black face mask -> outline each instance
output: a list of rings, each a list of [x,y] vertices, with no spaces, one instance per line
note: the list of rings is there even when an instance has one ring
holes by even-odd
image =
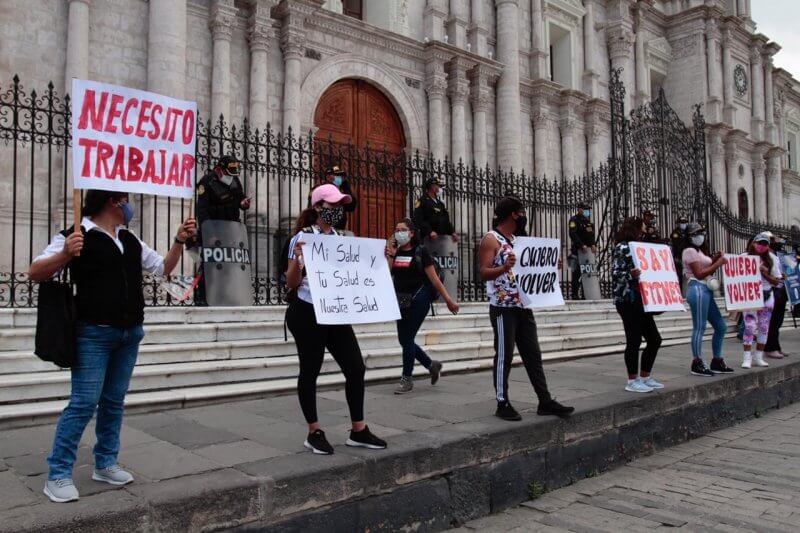
[[[341,222],[344,217],[344,212],[343,207],[339,206],[335,207],[329,208],[324,207],[320,209],[319,214],[322,221],[331,226],[335,226]]]
[[[527,236],[527,223],[528,221],[526,216],[521,216],[515,220],[516,226],[514,233],[515,236]]]

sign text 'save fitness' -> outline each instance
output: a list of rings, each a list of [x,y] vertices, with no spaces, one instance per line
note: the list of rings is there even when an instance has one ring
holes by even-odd
[[[400,314],[393,283],[385,256],[385,240],[325,235],[304,234],[301,238],[303,242],[303,257],[317,321],[321,324],[349,324],[372,323],[397,320]]]
[[[630,242],[629,246],[634,265],[641,273],[638,281],[639,291],[645,312],[685,311],[684,301],[682,296],[680,283],[678,279],[671,250],[669,246],[661,244],[638,242]]]
[[[195,182],[195,156],[197,109],[196,102],[183,101],[145,91],[92,81],[72,79],[72,166],[75,189],[98,189],[186,198],[193,198]]]

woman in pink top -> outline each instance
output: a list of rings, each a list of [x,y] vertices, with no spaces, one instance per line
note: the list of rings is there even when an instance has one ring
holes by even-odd
[[[743,313],[744,326],[743,343],[743,359],[742,368],[749,369],[753,365],[760,367],[766,367],[770,365],[764,360],[763,354],[774,304],[773,287],[780,282],[781,272],[772,255],[769,248],[770,236],[765,233],[759,233],[748,246],[748,254],[760,256],[761,260],[760,268],[762,281],[762,289],[764,296],[764,306],[757,310],[749,310]],[[754,338],[757,342],[755,354],[751,352]]]

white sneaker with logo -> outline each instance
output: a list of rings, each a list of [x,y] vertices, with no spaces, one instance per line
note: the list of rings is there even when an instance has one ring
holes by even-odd
[[[629,392],[642,393],[648,393],[653,391],[653,388],[648,386],[642,382],[639,379],[629,380],[624,389]]]
[[[101,469],[95,469],[92,476],[92,480],[108,483],[112,485],[124,485],[133,482],[134,478],[130,473],[124,470],[117,464]]]
[[[72,479],[65,478],[63,479],[47,480],[43,490],[44,494],[52,501],[58,503],[63,503],[73,501],[77,501],[79,498],[79,493],[72,480]]]
[[[663,389],[664,385],[655,379],[651,376],[645,378],[640,378],[641,382],[652,389]]]

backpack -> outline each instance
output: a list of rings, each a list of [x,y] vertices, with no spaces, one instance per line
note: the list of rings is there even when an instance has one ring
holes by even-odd
[[[424,273],[424,266],[422,260],[422,252],[424,249],[424,245],[418,245],[414,254],[414,262],[419,271]],[[434,260],[433,263],[437,276],[442,284],[444,284],[445,276],[445,272],[441,268],[438,262]],[[434,290],[432,301],[438,301],[440,295],[438,291]],[[426,278],[426,282],[431,286],[430,280]]]

